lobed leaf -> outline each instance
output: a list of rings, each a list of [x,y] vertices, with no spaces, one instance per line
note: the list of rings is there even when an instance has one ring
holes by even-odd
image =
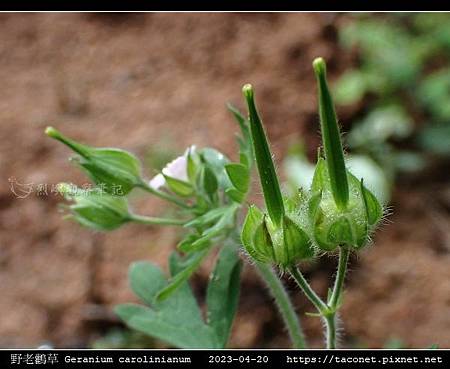
[[[215,332],[221,347],[225,347],[229,337],[231,328],[238,305],[239,295],[239,287],[240,275],[242,264],[237,251],[233,245],[225,244],[220,253],[214,270],[210,278],[207,291],[207,323]]]
[[[129,274],[132,290],[150,307],[134,304],[123,304],[116,307],[115,312],[130,327],[144,333],[165,341],[177,347],[184,348],[215,348],[219,347],[217,338],[214,331],[203,322],[200,309],[189,286],[186,282],[172,294],[168,300],[158,301],[156,297],[160,287],[167,285],[167,281],[161,270],[153,264],[148,262],[138,262],[131,265]],[[176,270],[176,261],[172,261],[172,270]]]

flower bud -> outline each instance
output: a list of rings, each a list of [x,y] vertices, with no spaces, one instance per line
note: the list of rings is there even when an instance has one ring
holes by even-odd
[[[67,199],[73,201],[73,204],[69,206],[71,213],[70,217],[74,219],[81,224],[90,228],[104,231],[116,229],[125,223],[131,220],[127,202],[125,197],[112,196],[112,195],[102,192],[98,189],[88,190],[81,189],[69,184],[63,183],[58,185],[59,192]]]
[[[346,245],[358,249],[362,247],[368,243],[370,234],[374,229],[382,216],[382,207],[376,198],[357,178],[347,171],[346,174],[349,185],[349,197],[348,202],[345,208],[339,208],[336,203],[332,193],[332,186],[327,166],[324,158],[319,158],[316,168],[311,189],[312,196],[309,201],[309,219],[312,232],[312,236],[315,243],[320,249],[330,251],[341,245]]]
[[[131,191],[135,186],[140,186],[142,182],[140,174],[141,168],[139,160],[133,155],[123,150],[112,148],[95,148],[78,143],[64,136],[58,131],[52,127],[48,127],[45,132],[49,136],[61,142],[69,147],[79,155],[75,160],[94,182],[101,187],[105,192],[116,195],[125,195]]]
[[[260,262],[273,263],[284,269],[304,259],[314,256],[314,250],[307,234],[294,218],[294,216],[283,215],[281,226],[277,226],[264,214],[256,206],[251,206],[244,222],[241,238],[244,247],[251,257]]]

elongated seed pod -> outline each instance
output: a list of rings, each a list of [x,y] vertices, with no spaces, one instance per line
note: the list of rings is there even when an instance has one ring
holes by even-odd
[[[334,200],[338,208],[342,209],[346,207],[349,199],[349,189],[342,145],[335,111],[331,95],[328,86],[326,76],[326,66],[325,61],[321,58],[316,58],[313,62],[313,66],[318,84],[319,108],[323,145],[331,183],[331,188]]]
[[[258,169],[261,184],[268,213],[272,222],[276,225],[280,227],[284,213],[284,206],[280,188],[266,134],[265,132],[254,101],[254,92],[251,84],[245,84],[242,90],[248,106],[251,133],[255,157]]]

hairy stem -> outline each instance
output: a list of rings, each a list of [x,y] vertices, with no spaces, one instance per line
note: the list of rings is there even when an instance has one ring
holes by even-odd
[[[256,266],[261,276],[264,280],[269,288],[271,294],[275,300],[279,311],[288,330],[292,342],[293,348],[306,348],[306,344],[303,332],[297,315],[291,301],[282,283],[271,266],[263,263],[256,263]]]
[[[328,302],[330,313],[324,317],[326,323],[327,331],[327,349],[335,349],[337,345],[336,342],[337,337],[336,330],[336,314],[339,307],[343,291],[343,287],[346,273],[350,251],[349,247],[341,246],[336,278],[332,294]]]
[[[328,349],[335,349],[337,336],[336,329],[336,312],[342,291],[343,284],[349,253],[348,248],[340,248],[341,252],[340,257],[337,276],[333,292],[329,302],[327,304],[321,300],[319,296],[315,293],[298,268],[292,267],[289,271],[305,294],[314,305],[324,321],[326,326],[326,344]]]
[[[335,349],[336,347],[336,313],[334,312],[327,315],[323,318],[326,324],[326,341],[327,349]]]
[[[332,310],[336,310],[337,307],[342,294],[343,288],[347,267],[350,251],[349,247],[340,246],[340,253],[338,266],[336,278],[334,286],[333,291],[328,304],[332,309]]]
[[[290,267],[289,271],[299,286],[303,291],[307,297],[316,308],[320,314],[324,315],[328,313],[328,307],[315,292],[311,287],[299,269],[295,267]]]

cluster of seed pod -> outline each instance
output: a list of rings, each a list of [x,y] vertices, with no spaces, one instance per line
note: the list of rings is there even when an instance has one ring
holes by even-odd
[[[326,79],[326,66],[323,58],[316,58],[313,63],[318,86],[320,121],[324,155],[319,155],[311,187],[307,189],[301,189],[296,199],[288,199],[282,195],[265,132],[254,101],[254,93],[251,85],[244,85],[243,91],[248,107],[251,132],[255,156],[267,210],[267,215],[255,206],[250,207],[242,229],[241,239],[246,251],[257,261],[274,263],[282,268],[286,268],[295,264],[301,260],[314,257],[319,250],[330,251],[342,246],[358,249],[366,245],[369,241],[371,233],[382,218],[382,206],[375,196],[354,176],[347,170],[335,110]]]

